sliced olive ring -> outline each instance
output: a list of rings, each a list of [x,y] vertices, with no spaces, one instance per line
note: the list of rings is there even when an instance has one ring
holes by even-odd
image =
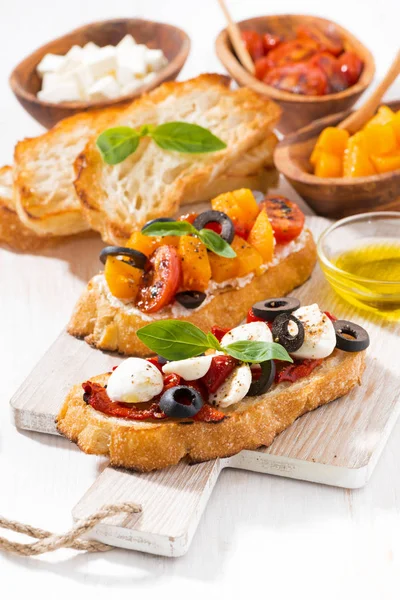
[[[256,303],[252,308],[254,315],[266,321],[273,321],[279,314],[289,314],[300,308],[300,302],[298,299],[291,297],[283,297],[281,298],[272,298]]]
[[[203,303],[206,298],[206,294],[202,292],[196,291],[184,291],[182,292],[178,292],[175,297],[176,301],[186,308],[189,309],[193,309],[199,307]]]
[[[261,370],[261,374],[259,379],[252,382],[248,391],[247,396],[257,396],[265,393],[271,386],[274,381],[276,370],[275,364],[273,360],[269,360],[262,363],[260,363]]]
[[[344,320],[338,320],[333,323],[336,335],[336,348],[348,352],[358,352],[366,349],[370,343],[370,339],[366,330],[357,324]]]
[[[203,405],[203,400],[201,394],[193,387],[182,385],[181,385],[168,388],[162,395],[159,404],[160,408],[167,416],[177,418],[185,418],[193,416],[199,412]]]
[[[232,243],[235,234],[235,230],[234,225],[232,221],[228,215],[223,212],[215,210],[209,210],[202,213],[194,220],[193,225],[197,230],[201,230],[208,224],[214,222],[221,224],[221,231],[220,235],[228,244]]]
[[[165,217],[159,217],[161,218],[156,218],[149,221],[142,227],[141,231],[142,231],[151,225],[158,222],[174,222],[175,220],[176,219]]]
[[[304,341],[305,334],[303,325],[300,320],[291,314],[282,313],[275,318],[272,325],[272,335],[274,340],[282,345],[289,353],[294,352],[300,348]],[[291,335],[289,331],[289,323],[292,322],[297,326],[297,332],[295,335]]]
[[[124,256],[130,259],[127,262],[132,266],[144,270],[148,259],[145,254],[133,249],[125,247],[113,246],[106,246],[100,253],[100,259],[103,264],[105,264],[108,257],[111,256],[117,257],[118,256]]]

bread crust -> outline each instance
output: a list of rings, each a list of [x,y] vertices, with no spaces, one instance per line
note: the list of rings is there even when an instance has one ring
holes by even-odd
[[[170,466],[176,464],[185,457],[192,462],[199,462],[217,458],[231,456],[245,449],[253,450],[262,446],[269,446],[277,435],[288,427],[300,416],[348,393],[360,380],[365,367],[365,352],[347,353],[336,349],[310,376],[293,383],[280,383],[262,396],[247,399],[229,410],[224,410],[228,417],[219,423],[187,422],[172,420],[156,422],[135,422],[106,416],[84,403],[81,385],[76,385],[70,391],[57,418],[57,427],[59,432],[77,444],[85,453],[107,455],[112,465],[145,472]],[[92,381],[105,385],[110,373],[94,377]]]
[[[229,328],[236,326],[246,315],[251,305],[268,297],[282,297],[306,281],[311,274],[316,261],[316,248],[311,233],[306,229],[304,245],[297,251],[290,254],[276,265],[271,267],[262,276],[256,276],[244,287],[237,289],[218,289],[211,301],[188,316],[179,316],[179,320],[191,322],[206,332],[214,325]],[[84,340],[91,345],[102,350],[114,351],[125,355],[146,356],[150,354],[149,349],[136,337],[136,331],[150,322],[142,319],[140,315],[127,313],[123,305],[111,305],[103,285],[96,276],[90,282],[78,301],[68,326],[68,333]],[[163,319],[174,318],[170,310],[166,310]]]

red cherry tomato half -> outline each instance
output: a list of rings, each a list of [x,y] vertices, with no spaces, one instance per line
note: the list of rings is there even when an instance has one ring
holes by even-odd
[[[297,94],[312,96],[318,96],[325,95],[328,91],[328,80],[322,69],[317,66],[310,65],[309,63],[300,62],[296,64],[288,64],[284,66],[280,66],[270,69],[264,79],[265,83],[281,90]]]
[[[204,228],[209,229],[213,231],[218,234],[220,234],[222,230],[222,227],[220,223],[216,222],[208,222],[204,227]]]
[[[213,356],[209,370],[200,381],[202,381],[210,393],[215,393],[217,390],[232,372],[239,362],[232,357],[224,355],[216,355],[218,356]]]
[[[264,56],[255,61],[255,77],[262,81],[271,67],[271,64],[269,59],[268,56]]]
[[[364,66],[363,62],[358,55],[351,51],[347,51],[342,54],[338,59],[340,70],[347,82],[349,87],[350,86],[354,85],[359,79],[362,72]]]
[[[332,34],[326,34],[316,27],[304,25],[300,25],[297,29],[297,37],[300,39],[310,39],[318,43],[320,51],[327,52],[335,56],[339,56],[344,50],[342,41],[339,36]]]
[[[211,333],[216,337],[219,342],[221,342],[222,339],[227,332],[230,331],[228,328],[224,328],[217,326],[213,326],[211,329]]]
[[[268,33],[264,33],[262,37],[264,49],[264,52],[267,53],[278,46],[282,41],[281,37],[280,36]]]
[[[319,52],[310,59],[308,63],[313,66],[318,67],[325,73],[328,81],[328,93],[333,93],[342,91],[347,89],[348,85],[347,81],[340,68],[340,64],[336,57],[327,52]]]
[[[241,31],[242,38],[249,53],[254,62],[255,61],[264,55],[264,50],[263,39],[261,35],[257,32],[253,30]]]
[[[277,242],[283,244],[289,242],[297,237],[301,232],[303,228],[305,220],[304,215],[298,206],[283,196],[275,195],[267,195],[264,200],[260,203],[260,208],[266,210]]]
[[[181,278],[181,261],[174,246],[164,245],[156,249],[150,258],[150,262],[151,268],[143,277],[144,282],[139,290],[137,304],[138,308],[144,312],[148,313],[157,312],[170,303],[178,290]]]
[[[270,68],[275,67],[282,66],[305,61],[315,54],[319,49],[318,43],[310,39],[303,39],[299,40],[295,39],[290,41],[281,43],[273,50],[268,53],[268,57]]]

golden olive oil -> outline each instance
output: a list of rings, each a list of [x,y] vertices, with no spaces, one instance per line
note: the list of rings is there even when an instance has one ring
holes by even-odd
[[[353,304],[374,310],[395,318],[400,318],[400,239],[393,239],[365,241],[360,245],[356,246],[337,255],[332,261],[335,266],[341,269],[341,273],[331,274],[330,281],[338,293]]]

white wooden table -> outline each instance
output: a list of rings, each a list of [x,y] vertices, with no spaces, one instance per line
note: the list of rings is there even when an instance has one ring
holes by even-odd
[[[367,488],[349,491],[230,469],[221,476],[187,556],[174,560],[118,550],[101,555],[81,556],[66,550],[41,559],[23,559],[0,555],[0,591],[4,594],[12,587],[14,594],[42,590],[44,598],[60,594],[84,593],[97,598],[109,597],[110,588],[125,595],[143,593],[149,598],[165,595],[217,598],[225,593],[234,598],[250,593],[288,597],[385,599],[399,597],[400,509],[400,422],[396,427]],[[18,432],[10,425],[7,401],[65,324],[80,290],[97,267],[97,257],[85,257],[85,241],[39,256],[17,255],[0,249],[0,366],[1,370],[0,407],[0,514],[53,530],[63,530],[71,525],[70,510],[106,464],[102,458],[84,456],[63,438]],[[182,74],[182,79],[204,71],[222,70],[213,51],[213,40],[224,23],[215,0],[202,0],[201,4],[186,0],[131,0],[55,3],[48,0],[15,0],[0,9],[0,85],[1,165],[11,161],[15,140],[40,133],[40,127],[21,110],[8,88],[7,77],[13,65],[40,43],[84,22],[124,15],[153,18],[181,25],[192,36],[192,52]],[[270,11],[314,13],[335,19],[358,34],[375,54],[379,77],[397,48],[400,11],[397,0],[350,2],[341,0],[328,4],[310,0],[266,3],[261,0],[228,0],[233,13],[239,19]],[[400,81],[388,97],[400,97]]]

